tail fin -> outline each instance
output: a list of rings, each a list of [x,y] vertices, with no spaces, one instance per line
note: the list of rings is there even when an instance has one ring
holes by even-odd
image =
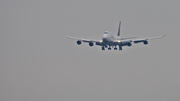
[[[121,26],[121,22],[120,20],[119,25],[117,36],[120,36],[120,30]]]

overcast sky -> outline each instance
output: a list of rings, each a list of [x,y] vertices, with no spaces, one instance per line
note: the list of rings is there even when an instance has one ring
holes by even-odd
[[[178,0],[0,0],[0,66],[0,100],[3,101],[176,101],[180,100],[180,48],[179,44],[180,32],[180,1]],[[66,35],[92,39],[101,40],[104,31],[109,31],[117,35],[118,24],[121,20],[121,36],[126,37],[135,36],[139,38],[147,37],[160,36],[166,33],[166,37],[158,40],[150,40],[148,45],[141,44],[134,44],[130,47],[123,47],[123,51],[116,51],[112,50],[101,51],[101,47],[97,46],[90,47],[86,42],[79,46],[78,47],[75,40],[66,39]]]

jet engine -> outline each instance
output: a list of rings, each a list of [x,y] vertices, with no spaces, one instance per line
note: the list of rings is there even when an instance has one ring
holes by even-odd
[[[146,41],[142,42],[146,45],[148,44],[148,41]]]
[[[89,46],[93,47],[92,46],[95,44],[93,42],[89,42]]]
[[[78,40],[77,43],[79,45],[82,43],[81,40]]]
[[[130,47],[132,45],[129,41],[127,45]]]

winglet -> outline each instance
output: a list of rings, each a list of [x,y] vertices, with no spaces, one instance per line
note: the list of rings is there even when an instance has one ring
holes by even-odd
[[[67,38],[70,38],[70,36],[66,35]]]
[[[167,36],[166,35],[165,33],[163,37]]]
[[[67,38],[71,39],[80,40],[79,38],[73,37],[66,35]]]
[[[121,22],[120,20],[119,25],[117,36],[120,36],[120,30],[121,26]]]

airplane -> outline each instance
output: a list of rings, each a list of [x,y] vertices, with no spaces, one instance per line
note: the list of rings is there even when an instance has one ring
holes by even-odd
[[[162,36],[151,37],[149,38],[135,39],[133,39],[137,37],[133,37],[121,38],[120,35],[121,22],[120,20],[119,25],[117,36],[111,34],[111,32],[107,31],[105,31],[102,37],[102,40],[95,40],[87,39],[79,38],[68,36],[66,35],[67,38],[77,40],[77,44],[80,45],[81,45],[82,41],[83,42],[89,43],[90,48],[91,47],[95,44],[99,46],[101,46],[103,51],[106,49],[104,48],[108,48],[108,50],[111,50],[111,46],[113,48],[114,46],[114,50],[117,50],[117,46],[119,46],[119,50],[122,50],[122,47],[125,46],[130,46],[128,47],[132,46],[133,41],[135,43],[144,43],[146,45],[148,44],[148,40],[157,39],[165,37],[166,34]]]

